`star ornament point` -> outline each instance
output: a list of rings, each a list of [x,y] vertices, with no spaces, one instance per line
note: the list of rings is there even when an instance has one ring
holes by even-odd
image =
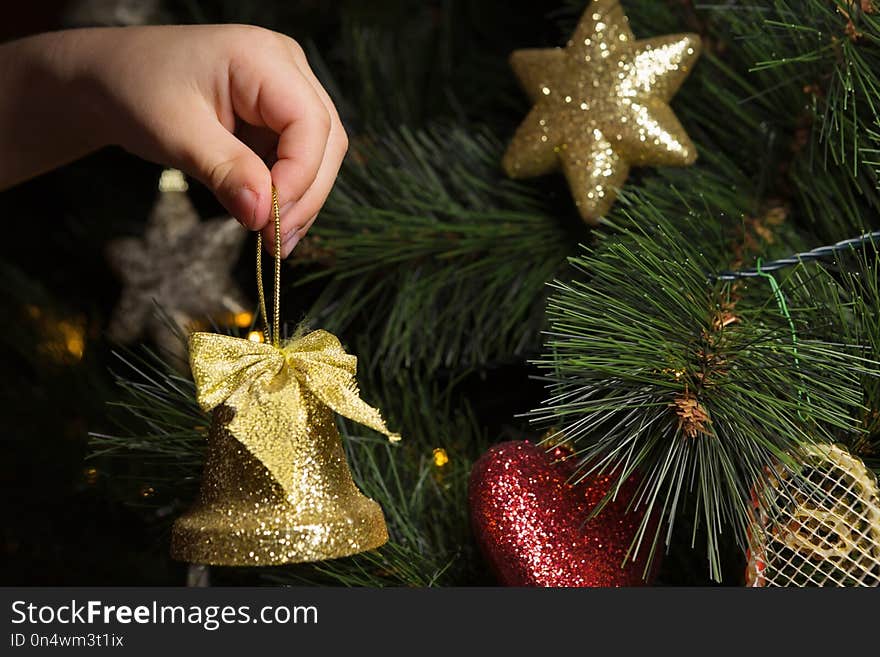
[[[679,34],[636,40],[618,0],[594,0],[582,15],[574,34],[564,48],[517,50],[511,56],[511,66],[534,106],[517,130],[501,162],[506,173],[513,178],[528,178],[562,170],[568,181],[577,208],[585,221],[594,225],[610,209],[632,166],[687,166],[697,159],[696,149],[668,104],[689,73],[700,53],[700,40],[697,34]]]
[[[163,350],[185,360],[185,342],[179,338],[209,320],[223,322],[225,318],[248,310],[250,305],[233,279],[232,273],[248,234],[231,216],[202,221],[186,195],[186,188],[160,184],[159,198],[151,213],[144,236],[117,239],[108,244],[106,253],[109,265],[122,283],[122,294],[111,318],[107,332],[112,341],[130,345],[146,333]],[[174,179],[163,174],[163,182],[176,184]]]

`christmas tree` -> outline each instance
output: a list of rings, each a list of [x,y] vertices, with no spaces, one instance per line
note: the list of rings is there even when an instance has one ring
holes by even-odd
[[[706,6],[676,1],[568,2],[554,9],[505,3],[391,2],[291,9],[288,3],[198,5],[168,0],[147,20],[171,22],[251,22],[290,34],[303,44],[315,71],[338,106],[351,140],[349,155],[320,218],[283,267],[283,333],[299,336],[297,325],[330,331],[357,357],[360,389],[404,438],[398,445],[353,421],[337,420],[354,480],[384,511],[390,541],[382,547],[346,558],[266,568],[216,568],[214,582],[378,586],[446,586],[509,583],[615,584],[589,563],[572,579],[541,579],[529,563],[566,571],[571,554],[537,553],[528,533],[572,531],[583,540],[616,540],[620,551],[602,572],[628,567],[632,583],[741,585],[750,584],[880,584],[880,508],[876,480],[880,442],[880,6],[873,0],[744,1]],[[45,271],[46,254],[70,263],[79,280],[106,280],[103,250],[111,238],[143,234],[160,170],[107,151],[6,194],[6,213],[32,210],[41,229],[63,216],[62,228],[44,235],[26,227],[3,256],[12,321],[6,344],[29,385],[8,374],[10,464],[29,464],[42,483],[26,487],[12,465],[13,489],[23,491],[18,520],[5,529],[9,563],[27,563],[19,546],[51,513],[41,498],[75,489],[79,505],[127,525],[152,566],[136,576],[121,566],[101,576],[112,582],[183,582],[183,570],[166,556],[171,525],[197,495],[210,417],[199,407],[192,379],[169,342],[145,336],[123,347],[104,336],[119,288],[75,285],[61,272]],[[206,327],[242,336],[260,329],[255,304],[228,315],[200,311]],[[559,477],[551,494],[493,473],[492,459],[503,459],[544,481]],[[243,290],[254,289],[251,243],[227,267]],[[185,196],[203,218],[219,213],[206,191],[192,184]],[[140,552],[117,541],[105,542],[97,553],[132,559]],[[158,298],[154,312],[184,346],[180,325]],[[540,452],[507,451],[491,445],[512,439],[541,445]],[[46,542],[60,550],[67,539],[51,528]],[[528,514],[529,528],[496,529]],[[516,504],[533,492],[543,507]],[[628,531],[608,533],[611,516]],[[69,581],[88,582],[87,565]]]

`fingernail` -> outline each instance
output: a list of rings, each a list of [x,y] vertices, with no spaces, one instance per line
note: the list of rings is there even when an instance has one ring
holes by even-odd
[[[249,188],[243,187],[237,191],[236,205],[244,212],[247,213],[246,218],[242,217],[247,228],[252,229],[256,226],[257,196],[255,192]]]
[[[283,205],[279,209],[279,215],[283,217],[296,203],[293,201],[289,201]]]
[[[298,243],[300,238],[296,231],[293,231],[282,243],[282,251],[283,257],[287,257],[293,250]]]

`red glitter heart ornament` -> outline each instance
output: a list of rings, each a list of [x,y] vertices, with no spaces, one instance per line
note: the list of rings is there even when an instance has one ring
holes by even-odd
[[[616,476],[602,475],[588,478],[577,484],[568,483],[576,466],[567,448],[558,447],[550,451],[526,441],[512,441],[494,446],[475,463],[470,476],[469,499],[472,522],[477,542],[501,584],[512,586],[585,587],[612,587],[645,585],[653,579],[660,557],[656,555],[646,581],[643,577],[648,559],[649,545],[657,525],[656,516],[649,523],[647,538],[634,559],[627,559],[627,554],[644,515],[644,506],[628,511],[630,501],[637,488],[638,478],[634,475],[629,477],[597,516],[588,520],[589,513],[604,497],[616,482]]]

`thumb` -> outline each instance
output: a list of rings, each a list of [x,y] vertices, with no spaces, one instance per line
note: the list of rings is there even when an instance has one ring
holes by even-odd
[[[226,210],[249,230],[259,230],[267,224],[271,206],[271,175],[267,166],[257,154],[230,132],[217,119],[200,122],[191,129],[182,131],[184,138],[183,150],[185,163],[181,168],[209,187]]]

